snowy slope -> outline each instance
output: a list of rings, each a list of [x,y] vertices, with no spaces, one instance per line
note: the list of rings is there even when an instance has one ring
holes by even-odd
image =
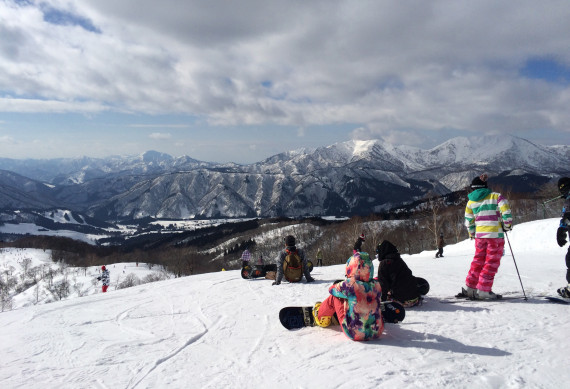
[[[18,309],[0,314],[0,387],[6,388],[281,388],[566,388],[570,377],[567,366],[569,306],[547,303],[539,295],[550,293],[565,283],[564,249],[555,244],[556,219],[516,225],[510,237],[518,266],[529,301],[517,300],[498,302],[461,302],[450,304],[440,301],[455,294],[463,284],[473,252],[473,242],[465,241],[445,248],[443,259],[434,259],[434,251],[403,257],[416,275],[427,278],[432,286],[424,306],[408,309],[405,321],[397,325],[386,324],[384,335],[376,341],[359,343],[348,340],[339,328],[307,328],[296,331],[286,331],[278,321],[279,308],[289,305],[311,304],[326,297],[328,286],[344,274],[344,265],[314,269],[315,283],[272,286],[269,280],[242,280],[237,270],[174,279],[60,302]],[[495,282],[495,292],[521,296],[521,287],[508,247]]]

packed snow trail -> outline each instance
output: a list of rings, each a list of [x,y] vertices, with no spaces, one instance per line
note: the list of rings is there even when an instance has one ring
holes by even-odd
[[[338,326],[324,329],[316,327],[287,332],[278,321],[278,311],[286,305],[308,305],[325,298],[330,284],[344,275],[344,266],[317,267],[313,271],[316,283],[270,285],[271,281],[263,279],[243,280],[239,271],[227,271],[180,278],[53,303],[22,308],[0,314],[0,387],[5,388],[224,388],[314,388],[325,380],[329,388],[518,388],[522,387],[545,388],[566,387],[570,379],[567,367],[567,351],[570,346],[567,328],[568,306],[549,303],[539,296],[551,294],[564,283],[566,248],[559,248],[555,242],[556,219],[515,225],[510,238],[528,299],[497,302],[463,302],[444,304],[439,300],[452,298],[463,285],[474,252],[472,240],[446,246],[443,259],[433,259],[435,250],[403,257],[415,274],[429,280],[431,289],[423,306],[408,309],[405,321],[398,325],[387,324],[382,338],[369,342],[354,342],[347,339]],[[523,295],[511,255],[507,250],[495,281],[494,290],[505,295]]]

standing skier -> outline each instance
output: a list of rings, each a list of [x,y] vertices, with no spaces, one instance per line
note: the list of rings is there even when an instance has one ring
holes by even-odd
[[[487,175],[484,174],[473,179],[471,186],[472,191],[468,196],[469,200],[465,210],[465,223],[471,239],[475,238],[475,254],[470,269],[466,278],[466,289],[462,289],[462,295],[476,299],[496,299],[501,297],[492,292],[494,277],[498,270],[504,247],[504,231],[510,230],[512,225],[511,211],[508,202],[500,193],[492,192],[487,185]]]
[[[319,248],[317,252],[316,257],[317,261],[316,266],[322,266],[323,253],[322,252],[321,248]]]
[[[109,269],[108,271],[104,265],[101,268],[102,272],[101,276],[97,278],[98,280],[102,281],[102,291],[104,294],[107,290],[110,283],[110,274]]]
[[[567,242],[567,238],[569,230],[570,220],[570,177],[562,177],[558,182],[558,188],[562,196],[565,200],[562,210],[562,219],[560,220],[560,224],[557,230],[557,242],[560,247],[563,247]],[[569,246],[565,259],[567,269],[566,276],[567,286],[559,288],[557,292],[561,297],[570,298],[570,248]]]
[[[443,232],[440,232],[439,238],[438,241],[438,251],[436,254],[436,258],[442,258],[443,256],[443,248],[445,244],[444,239]]]

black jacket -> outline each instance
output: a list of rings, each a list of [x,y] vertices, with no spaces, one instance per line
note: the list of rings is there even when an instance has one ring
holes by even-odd
[[[388,292],[391,292],[391,298],[403,302],[420,297],[420,293],[418,291],[417,280],[407,265],[401,258],[396,247],[386,240],[377,249],[379,256],[380,263],[378,273],[378,279],[382,288],[382,300],[386,301]]]

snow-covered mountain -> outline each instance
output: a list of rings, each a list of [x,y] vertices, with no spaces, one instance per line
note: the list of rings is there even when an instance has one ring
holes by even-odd
[[[249,165],[205,163],[186,157],[175,158],[162,153],[150,152],[134,157],[113,157],[105,159],[79,159],[39,161],[0,160],[0,168],[13,170],[24,176],[50,184],[49,193],[43,193],[34,201],[79,211],[104,220],[139,218],[147,216],[164,218],[215,217],[256,217],[322,215],[369,214],[420,199],[430,192],[443,194],[465,188],[473,177],[485,171],[492,177],[509,175],[509,184],[516,185],[516,181],[542,183],[570,172],[570,146],[543,146],[512,136],[469,138],[454,138],[430,150],[386,144],[378,140],[344,142],[321,148],[289,151]],[[27,191],[26,196],[35,194]]]
[[[570,377],[568,370],[568,305],[548,303],[542,296],[565,284],[564,248],[557,247],[554,237],[558,220],[551,219],[516,225],[509,235],[518,270],[508,248],[492,286],[495,292],[522,298],[492,302],[475,302],[452,299],[463,284],[474,253],[473,242],[468,240],[444,248],[444,258],[434,259],[435,250],[403,257],[415,275],[429,280],[430,290],[423,305],[407,309],[404,321],[398,324],[386,324],[381,338],[367,342],[353,342],[345,336],[339,326],[305,328],[291,332],[282,327],[278,319],[280,308],[292,305],[311,305],[327,297],[329,285],[345,275],[345,265],[317,267],[312,272],[316,282],[273,286],[267,279],[243,280],[238,271],[222,271],[150,283],[125,289],[115,288],[133,270],[133,265],[111,267],[112,287],[104,294],[88,290],[82,297],[38,305],[34,286],[18,300],[14,310],[0,313],[0,353],[2,360],[0,379],[3,388],[236,388],[312,388],[324,386],[338,388],[566,388]],[[86,289],[91,283],[79,277],[94,272],[79,269],[78,282]],[[28,250],[21,255],[45,255],[40,249],[34,253]],[[519,271],[528,301],[523,300]],[[0,256],[0,267],[4,268],[6,252]]]

